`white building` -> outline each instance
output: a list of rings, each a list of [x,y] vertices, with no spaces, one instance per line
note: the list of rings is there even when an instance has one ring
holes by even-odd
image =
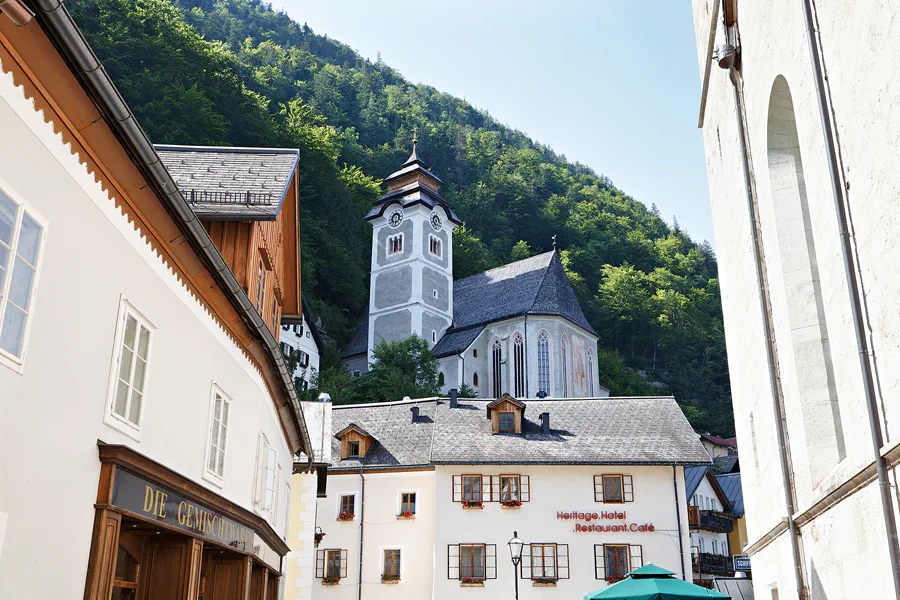
[[[743,456],[741,471],[756,598],[899,598],[897,463],[900,459],[900,329],[897,226],[900,221],[900,173],[894,161],[900,136],[897,52],[900,48],[900,4],[884,2],[864,3],[803,0],[759,3],[710,0],[692,1],[700,69],[704,77],[700,107],[720,271],[723,310],[737,435]]]
[[[293,457],[300,449],[313,453],[297,396],[277,348],[277,315],[300,313],[297,255],[297,151],[242,149],[167,150],[172,177],[61,5],[31,13],[16,2],[6,2],[0,18],[0,290],[0,597],[21,599],[204,598],[274,600],[281,586]],[[265,205],[268,219],[219,215],[218,228],[239,227],[253,239],[270,234],[280,238],[286,251],[260,268],[258,285],[244,287],[235,261],[214,245],[215,228],[194,210],[219,210],[217,202],[189,205],[183,166],[199,174],[194,185],[219,184],[216,173],[227,171],[233,185],[249,184],[248,171],[232,167],[237,158],[263,173],[283,202]],[[191,158],[203,153],[202,169]]]
[[[733,553],[740,553],[740,547],[733,552],[729,544],[729,533],[734,531],[735,520],[728,499],[712,469],[708,465],[687,468],[685,473],[686,487],[686,495],[689,499],[688,519],[690,535],[693,577],[695,581],[710,580],[716,577],[730,577],[735,573],[731,557]]]
[[[342,599],[364,598],[512,598],[515,577],[506,542],[516,533],[526,544],[518,574],[519,598],[578,597],[625,576],[633,568],[652,562],[691,580],[691,558],[684,466],[708,464],[709,459],[673,398],[618,398],[520,401],[508,396],[494,401],[449,398],[332,407],[332,460],[319,491],[315,525],[324,535],[316,550],[310,597],[299,594],[290,598]],[[308,585],[304,570],[297,572],[296,585]]]
[[[301,318],[298,323],[292,323],[282,320],[280,340],[282,352],[286,357],[299,353],[296,367],[293,376],[298,383],[298,389],[302,391],[306,390],[317,382],[317,375],[320,370],[320,362],[324,347],[320,333],[306,302],[304,300]]]
[[[598,336],[585,318],[556,251],[544,253],[453,282],[452,232],[461,222],[451,205],[440,195],[441,180],[425,166],[415,150],[403,166],[385,180],[389,190],[365,217],[373,226],[370,304],[341,356],[352,375],[366,374],[377,342],[398,341],[415,334],[430,342],[444,380],[444,392],[467,384],[482,397],[500,398],[505,392],[521,398],[549,397],[574,398],[609,396],[609,391],[599,381],[596,357]]]

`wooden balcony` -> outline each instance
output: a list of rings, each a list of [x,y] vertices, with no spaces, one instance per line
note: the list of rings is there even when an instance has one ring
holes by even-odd
[[[695,506],[689,506],[688,520],[690,529],[695,530],[703,530],[722,533],[731,533],[734,528],[734,517],[717,511],[701,510]]]
[[[721,575],[730,577],[734,575],[733,563],[731,557],[707,553],[692,553],[692,569],[695,573],[711,575]]]

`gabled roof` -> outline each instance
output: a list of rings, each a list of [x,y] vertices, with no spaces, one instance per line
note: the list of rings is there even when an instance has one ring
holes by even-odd
[[[362,435],[370,438],[375,439],[374,437],[365,430],[354,423],[351,423],[333,435],[336,438],[341,438],[347,433],[354,431]]]
[[[716,479],[724,492],[731,506],[733,516],[740,518],[744,515],[744,504],[742,488],[742,480],[739,472],[722,475],[717,475]]]
[[[522,418],[522,436],[497,436],[492,434],[491,423],[483,417],[490,401],[473,399],[459,399],[457,408],[450,408],[446,399],[436,398],[389,403],[334,406],[333,411],[333,429],[340,432],[352,424],[373,433],[379,441],[361,461],[335,460],[332,469],[381,468],[423,466],[439,464],[627,465],[709,465],[709,458],[674,399],[670,397],[637,398],[617,397],[578,399],[528,400],[528,407],[537,415],[547,411],[550,415],[550,434],[543,434],[540,422]],[[419,418],[412,423],[410,408],[419,406]],[[336,438],[333,443],[335,457],[341,456]]]
[[[699,433],[700,437],[705,440],[711,443],[721,446],[728,447],[737,448],[737,443],[736,438],[723,438],[706,433]]]
[[[719,474],[735,473],[740,471],[739,456],[735,454],[735,455],[722,456],[713,458],[714,471]]]
[[[486,412],[489,419],[492,409],[504,403],[509,403],[523,410],[523,416],[526,407],[525,403],[515,398],[508,394],[504,394],[502,397],[488,403],[486,407]]]
[[[557,252],[550,251],[486,271],[455,282],[453,299],[454,311],[454,325],[450,332],[527,314],[561,316],[592,333],[597,334],[584,316]]]
[[[467,349],[477,338],[485,327],[481,325],[464,330],[449,331],[443,335],[436,345],[433,347],[432,352],[435,357],[440,358],[459,354]]]
[[[731,503],[709,465],[709,464],[685,468],[685,481],[686,497],[690,499],[694,495],[703,479],[707,479],[726,511],[731,511]]]
[[[299,150],[293,149],[219,147],[155,145],[157,152],[182,194],[200,219],[221,220],[275,220],[287,195],[290,182],[299,162]]]

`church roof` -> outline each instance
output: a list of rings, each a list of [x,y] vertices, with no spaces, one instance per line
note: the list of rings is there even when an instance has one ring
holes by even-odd
[[[388,206],[396,202],[405,208],[417,204],[422,204],[432,209],[439,205],[443,207],[447,213],[450,220],[458,225],[463,223],[455,212],[452,205],[443,198],[440,193],[424,185],[420,181],[415,181],[401,188],[389,191],[375,202],[373,206],[363,219],[370,220],[383,214]]]
[[[300,151],[293,149],[154,145],[156,151],[184,197],[189,203],[195,214],[202,219],[221,220],[275,220],[285,199],[292,176],[298,165]]]
[[[433,349],[434,355],[439,358],[456,354],[468,347],[487,324],[528,314],[560,316],[596,335],[584,315],[556,251],[550,251],[483,272],[454,282],[453,293],[454,324],[442,337]],[[368,348],[368,313],[362,316],[353,337],[342,353],[343,358],[365,353]]]
[[[544,434],[539,419],[523,418],[523,435],[494,435],[486,415],[487,400],[459,399],[457,408],[451,408],[446,399],[436,398],[388,403],[333,406],[333,431],[339,431],[352,423],[364,428],[378,439],[362,460],[341,460],[337,439],[333,443],[335,461],[329,470],[383,469],[401,466],[422,466],[438,464],[515,464],[554,465],[578,464],[597,465],[656,464],[707,465],[709,458],[674,399],[670,397],[617,397],[576,399],[528,400],[529,410],[535,415],[550,413],[550,434]],[[419,406],[419,417],[413,421],[410,414],[413,406]]]

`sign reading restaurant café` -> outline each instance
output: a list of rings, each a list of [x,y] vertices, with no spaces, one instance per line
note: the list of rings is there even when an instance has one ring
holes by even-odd
[[[576,522],[574,526],[574,532],[614,533],[612,532],[654,532],[656,527],[651,523],[628,523],[626,512],[609,511],[595,512],[569,512],[557,511],[557,520],[565,520],[582,521],[583,523]],[[606,520],[622,521],[621,523],[605,524],[590,523],[601,519]]]
[[[174,491],[158,485],[122,468],[116,468],[112,497],[112,505],[142,516],[150,520],[163,523],[194,534],[209,540],[215,541],[245,552],[253,551],[254,534],[253,530],[230,519],[218,512],[190,500]]]

